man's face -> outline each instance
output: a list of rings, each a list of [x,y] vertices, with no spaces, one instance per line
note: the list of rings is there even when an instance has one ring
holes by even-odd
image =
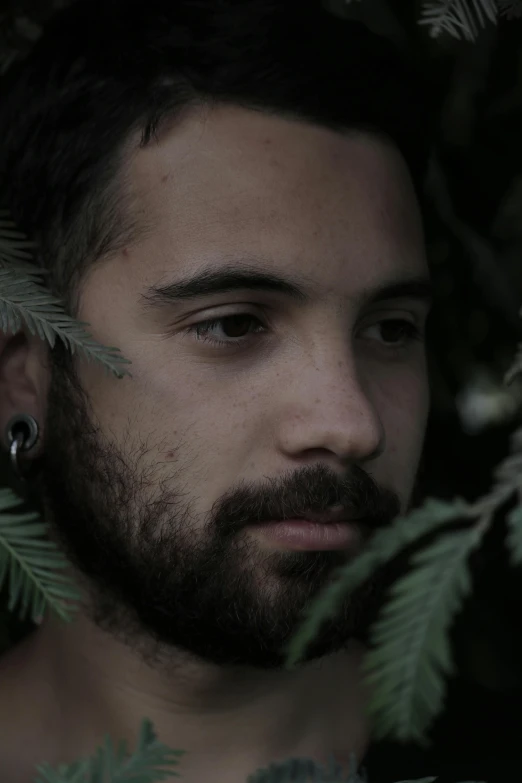
[[[91,620],[123,639],[149,638],[164,657],[179,650],[219,665],[241,664],[269,668],[282,665],[282,649],[299,624],[302,610],[329,580],[333,569],[360,551],[360,545],[341,550],[303,550],[273,541],[255,523],[343,506],[349,518],[358,517],[361,540],[409,506],[420,460],[429,402],[423,334],[428,305],[412,291],[382,298],[382,288],[428,277],[420,218],[405,164],[393,148],[370,136],[345,135],[303,123],[223,106],[187,117],[157,143],[135,153],[128,171],[137,211],[154,226],[138,244],[94,267],[83,281],[79,317],[102,344],[117,346],[131,362],[132,379],[118,380],[96,364],[81,362],[76,389],[61,372],[53,375],[44,430],[43,504],[63,547],[89,586]],[[248,287],[188,298],[154,297],[150,289],[240,265],[261,275],[282,276],[304,289],[301,300],[280,291]],[[356,603],[347,598],[340,614],[324,627],[308,659],[339,651],[362,627],[367,608],[363,597]]]

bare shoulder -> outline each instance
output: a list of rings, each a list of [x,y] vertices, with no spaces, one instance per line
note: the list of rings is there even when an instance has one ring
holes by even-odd
[[[36,765],[45,760],[50,751],[51,739],[45,717],[47,707],[48,695],[37,680],[31,658],[32,648],[32,637],[28,636],[0,657],[0,768],[2,772],[2,783],[33,783],[37,776]]]

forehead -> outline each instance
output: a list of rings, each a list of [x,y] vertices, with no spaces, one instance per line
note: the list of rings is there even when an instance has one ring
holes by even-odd
[[[219,208],[222,217],[235,217],[231,214],[240,203],[246,211],[252,208],[275,217],[281,207],[291,207],[287,198],[291,197],[294,206],[324,205],[321,212],[331,213],[332,199],[340,199],[339,209],[331,217],[338,217],[348,205],[353,219],[367,203],[361,200],[366,194],[383,213],[380,218],[390,218],[390,224],[409,214],[414,198],[406,165],[394,147],[373,134],[351,131],[343,133],[300,121],[234,107],[218,106],[193,111],[161,137],[160,141],[140,150],[130,163],[130,180],[134,190],[145,200],[151,214],[172,220],[174,206],[181,221],[192,205]],[[227,203],[235,208],[227,211]],[[329,194],[328,204],[323,200]]]
[[[417,274],[425,270],[422,225],[406,164],[394,146],[368,133],[338,132],[300,121],[234,107],[224,106],[195,110],[133,156],[126,176],[137,211],[150,227],[137,246],[111,262],[122,284],[141,289],[174,273],[190,273],[199,265],[211,263],[217,257],[230,259],[250,257],[267,259],[275,268],[298,266],[302,273],[333,290],[347,274],[351,283],[366,288],[399,274]]]

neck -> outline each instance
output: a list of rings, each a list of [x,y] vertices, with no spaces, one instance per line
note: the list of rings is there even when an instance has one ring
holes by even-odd
[[[170,748],[185,750],[177,768],[185,781],[201,780],[212,770],[212,780],[242,783],[257,768],[292,757],[305,757],[325,762],[331,754],[346,767],[352,752],[361,761],[367,745],[367,728],[364,718],[365,699],[360,672],[362,649],[358,647],[310,663],[295,671],[264,671],[235,668],[226,669],[182,658],[155,665],[147,665],[130,648],[99,629],[79,613],[70,625],[53,618],[47,618],[28,640],[25,668],[33,679],[31,687],[47,704],[41,708],[54,714],[45,721],[57,727],[52,754],[63,764],[94,753],[108,733],[115,747],[123,738],[131,752],[135,749],[143,717],[151,720],[159,740]]]

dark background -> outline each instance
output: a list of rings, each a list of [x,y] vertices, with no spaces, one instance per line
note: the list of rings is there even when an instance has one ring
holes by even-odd
[[[421,56],[426,72],[426,84],[439,108],[433,163],[427,182],[428,204],[425,215],[429,254],[437,296],[429,332],[433,402],[424,458],[424,495],[448,499],[460,496],[470,501],[488,492],[494,467],[508,454],[510,433],[520,424],[521,382],[507,388],[501,383],[522,337],[522,321],[518,313],[522,302],[522,20],[501,18],[497,27],[489,22],[472,43],[445,35],[433,40],[427,27],[417,25],[423,4],[393,0],[387,4],[371,0],[329,0],[330,11],[358,17],[402,47],[411,47]],[[504,781],[518,778],[522,769],[522,579],[519,569],[510,569],[504,545],[504,521],[501,513],[473,565],[474,591],[452,629],[458,675],[450,680],[445,709],[433,726],[430,749],[381,742],[372,748],[365,762],[370,783],[382,783],[439,774],[442,781]],[[4,63],[25,50],[39,34],[39,25],[53,8],[66,4],[66,0],[4,0],[0,5],[0,58]],[[32,623],[21,623],[7,611],[7,588],[0,592],[0,653],[32,629]],[[8,483],[6,457],[0,463],[0,485]]]

